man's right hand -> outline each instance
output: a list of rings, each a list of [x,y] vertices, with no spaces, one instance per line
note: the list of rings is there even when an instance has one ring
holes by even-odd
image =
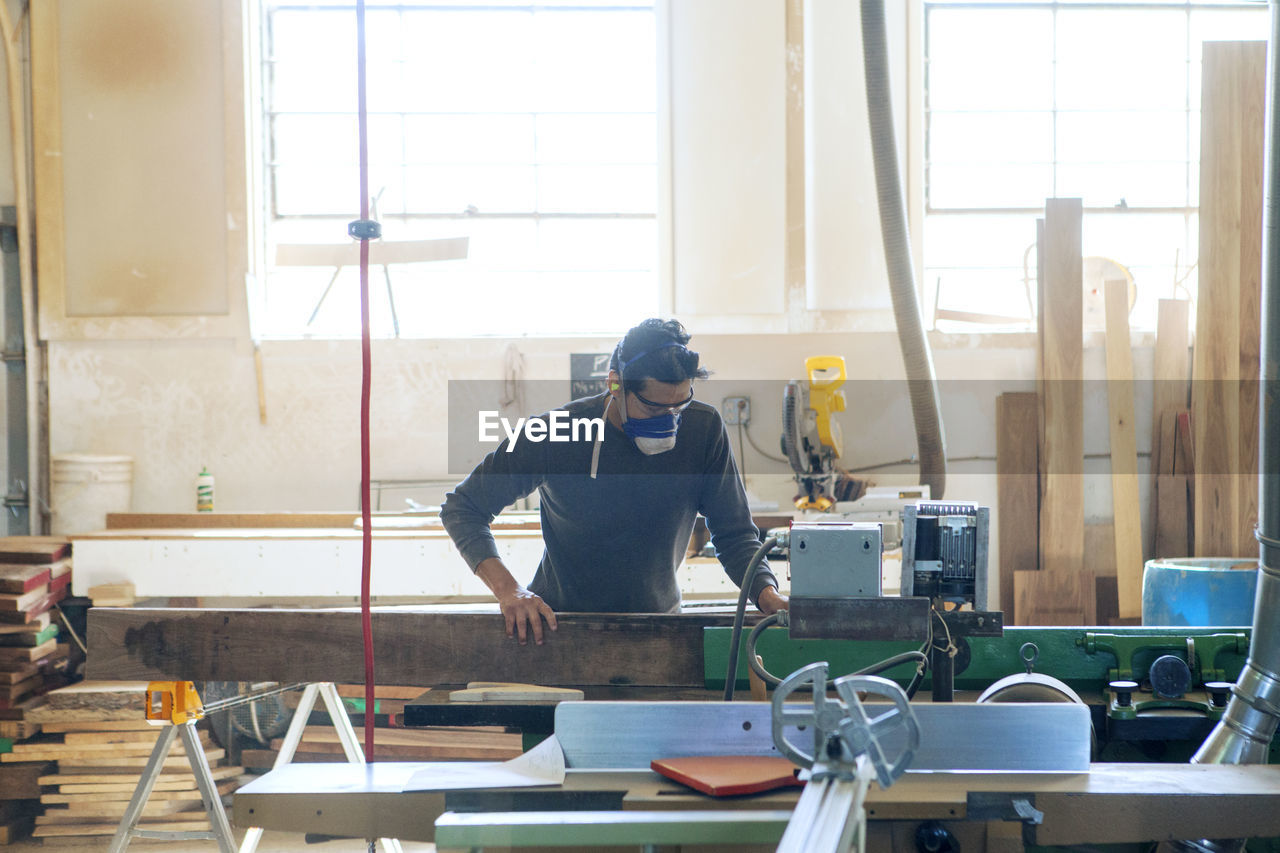
[[[490,558],[481,562],[476,568],[476,574],[490,589],[498,600],[504,619],[507,637],[518,636],[519,644],[527,644],[528,636],[532,633],[535,643],[540,645],[544,642],[543,619],[551,630],[557,630],[556,614],[540,597],[519,584],[499,558]]]
[[[512,637],[514,633],[518,635],[519,644],[527,644],[528,633],[532,633],[536,645],[540,645],[544,643],[543,624],[544,619],[551,630],[557,630],[555,612],[540,597],[523,587],[517,586],[515,590],[503,597],[499,597],[499,602],[504,618],[507,636]]]

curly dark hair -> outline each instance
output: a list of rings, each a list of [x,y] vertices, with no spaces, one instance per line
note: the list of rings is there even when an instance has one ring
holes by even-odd
[[[610,360],[610,369],[622,373],[622,365],[626,366],[623,378],[624,390],[634,392],[639,391],[648,379],[674,384],[687,380],[707,378],[711,373],[699,364],[699,354],[686,348],[691,336],[679,321],[650,318],[633,327],[616,346]]]

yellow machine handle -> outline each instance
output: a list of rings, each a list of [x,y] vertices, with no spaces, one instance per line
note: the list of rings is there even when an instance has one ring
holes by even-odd
[[[843,448],[842,432],[833,417],[834,413],[845,411],[846,401],[842,387],[847,377],[845,359],[840,356],[810,356],[804,361],[810,388],[810,406],[817,414],[816,425],[820,442],[833,448],[836,457],[841,457]]]
[[[148,684],[146,692],[146,720],[153,725],[181,725],[200,719],[204,716],[203,705],[192,681],[153,681]]]

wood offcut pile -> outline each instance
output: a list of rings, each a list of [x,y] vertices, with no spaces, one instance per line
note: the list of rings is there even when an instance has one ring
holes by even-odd
[[[52,771],[53,765],[46,760],[13,758],[12,753],[21,753],[29,740],[41,734],[41,725],[29,719],[29,712],[41,704],[47,691],[65,684],[69,647],[59,642],[60,630],[54,605],[67,595],[71,577],[70,542],[59,537],[4,537],[0,539],[0,754],[7,763],[0,771],[0,844],[9,844],[30,834],[40,810],[40,776]]]
[[[509,760],[522,753],[522,736],[499,727],[443,727],[403,728],[403,705],[425,691],[423,687],[375,686],[375,758],[379,761]],[[318,701],[294,757],[293,762],[345,762],[341,743],[322,702]],[[363,751],[363,734],[364,689],[362,685],[338,685],[339,693],[356,729],[356,737]],[[272,739],[269,749],[244,749],[239,760],[246,768],[267,769],[273,766],[283,741],[282,736]],[[296,708],[300,693],[285,694],[287,708]]]
[[[44,813],[34,818],[34,837],[78,837],[111,836],[115,832],[161,730],[143,719],[146,683],[122,682],[86,682],[49,692],[44,703],[28,713],[29,720],[41,726],[41,734],[14,746],[11,753],[0,755],[0,778],[7,778],[14,768],[24,768],[24,779],[30,777]],[[177,737],[143,813],[142,824],[145,828],[187,831],[207,830],[209,826],[181,741]],[[238,786],[243,770],[239,767],[219,766],[226,753],[202,733],[202,743],[220,791],[225,794]]]

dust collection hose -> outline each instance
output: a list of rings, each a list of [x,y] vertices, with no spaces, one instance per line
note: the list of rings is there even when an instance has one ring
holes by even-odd
[[[1280,114],[1280,90],[1276,52],[1280,44],[1280,0],[1270,0],[1270,34],[1267,60],[1266,117],[1261,294],[1259,453],[1259,493],[1257,538],[1260,545],[1258,579],[1249,656],[1222,718],[1190,761],[1197,764],[1264,764],[1280,718],[1280,290],[1276,289],[1280,278],[1280,177],[1275,149]],[[1242,849],[1244,840],[1202,840],[1172,842],[1174,849],[1220,851]]]
[[[931,354],[921,318],[911,253],[906,205],[900,176],[893,120],[885,24],[884,0],[861,0],[861,25],[866,93],[881,230],[893,307],[904,365],[916,434],[921,483],[929,485],[932,500],[943,498],[946,482],[946,455],[937,384]]]
[[[750,559],[745,570],[735,611],[735,616],[730,645],[724,693],[724,701],[733,701],[738,662],[738,657],[747,601],[754,579],[766,553],[778,543],[778,537],[772,536],[765,539]]]

